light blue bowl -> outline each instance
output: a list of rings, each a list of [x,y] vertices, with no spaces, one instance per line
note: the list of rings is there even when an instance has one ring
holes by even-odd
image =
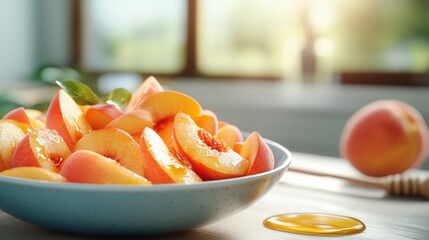
[[[275,185],[291,163],[291,153],[280,145],[271,141],[267,141],[275,156],[275,168],[271,171],[255,175],[232,179],[211,181],[188,185],[171,184],[148,186],[128,186],[58,183],[44,182],[0,176],[0,209],[5,212],[23,221],[51,229],[77,233],[106,234],[148,234],[172,232],[200,227],[224,218],[248,207],[271,189]]]

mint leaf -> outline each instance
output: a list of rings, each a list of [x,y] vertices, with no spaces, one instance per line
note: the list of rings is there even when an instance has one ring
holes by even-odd
[[[123,88],[116,88],[106,96],[103,100],[104,103],[110,104],[114,104],[118,106],[120,106],[130,101],[132,95],[130,92]]]
[[[61,81],[55,81],[56,84],[60,86],[63,90],[71,96],[77,104],[82,105],[94,105],[99,103],[99,97],[86,85],[80,82],[71,80],[65,80]]]

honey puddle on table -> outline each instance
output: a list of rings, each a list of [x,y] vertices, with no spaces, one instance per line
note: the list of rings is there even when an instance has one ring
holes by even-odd
[[[292,233],[312,235],[333,236],[340,236],[354,234],[362,232],[366,229],[365,223],[355,218],[345,216],[317,213],[318,214],[306,213],[291,213],[289,214],[283,214],[272,216],[264,220],[263,225],[270,229]]]

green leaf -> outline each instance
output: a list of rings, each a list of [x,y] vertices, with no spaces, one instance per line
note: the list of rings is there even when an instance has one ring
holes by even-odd
[[[106,96],[103,100],[104,103],[110,104],[114,104],[120,106],[130,101],[132,95],[130,92],[123,88],[116,88]]]
[[[99,103],[99,97],[86,85],[80,82],[71,80],[65,80],[61,81],[55,81],[56,84],[60,86],[63,90],[71,96],[77,104],[82,105],[93,105]]]

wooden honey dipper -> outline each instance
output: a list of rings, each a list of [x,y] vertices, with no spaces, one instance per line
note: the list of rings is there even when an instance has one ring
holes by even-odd
[[[411,176],[399,174],[391,175],[386,177],[362,179],[326,173],[305,169],[293,167],[289,167],[290,171],[306,174],[317,176],[326,177],[330,177],[343,180],[349,181],[349,182],[365,186],[375,187],[384,189],[388,194],[392,196],[415,197],[425,198],[423,199],[429,200],[429,176],[420,177],[418,176]]]

